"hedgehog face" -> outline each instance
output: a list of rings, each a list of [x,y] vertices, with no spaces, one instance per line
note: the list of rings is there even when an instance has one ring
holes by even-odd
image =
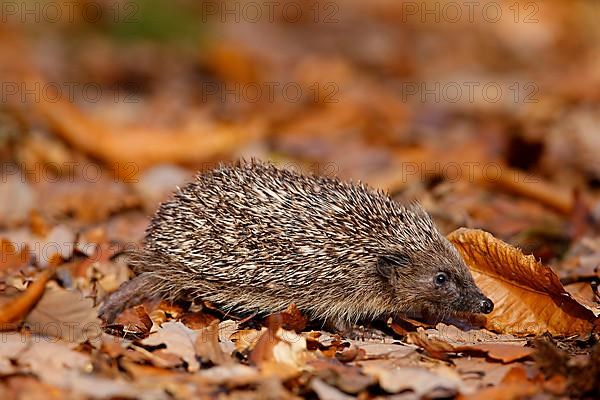
[[[476,285],[468,268],[458,253],[449,242],[444,244],[445,238],[441,237],[440,242],[430,250],[415,252],[390,251],[379,257],[378,262],[378,270],[389,283],[400,309],[415,312],[425,312],[442,317],[459,313],[480,313],[489,314],[493,309],[493,304],[480,290]]]

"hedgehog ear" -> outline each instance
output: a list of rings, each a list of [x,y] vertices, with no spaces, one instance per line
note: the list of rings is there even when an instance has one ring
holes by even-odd
[[[410,261],[409,257],[401,253],[396,252],[390,253],[392,252],[379,255],[377,261],[377,270],[379,274],[385,277],[390,277],[394,270],[398,268],[402,268],[406,267],[410,265]]]

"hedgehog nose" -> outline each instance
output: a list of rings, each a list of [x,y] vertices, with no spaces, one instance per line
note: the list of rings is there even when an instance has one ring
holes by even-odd
[[[480,309],[482,313],[487,314],[491,313],[492,312],[494,308],[494,303],[488,298],[486,298],[480,302]]]

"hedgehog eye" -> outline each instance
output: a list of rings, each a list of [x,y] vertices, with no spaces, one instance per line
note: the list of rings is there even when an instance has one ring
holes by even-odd
[[[448,279],[448,277],[447,273],[443,272],[439,272],[435,275],[434,280],[435,284],[439,287],[443,286],[447,283]]]

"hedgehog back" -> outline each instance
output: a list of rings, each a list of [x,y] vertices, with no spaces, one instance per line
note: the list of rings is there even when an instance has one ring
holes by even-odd
[[[172,199],[162,204],[149,226],[144,251],[147,256],[134,264],[138,273],[148,272],[172,286],[163,290],[168,293],[187,290],[196,291],[205,298],[247,308],[248,303],[267,309],[285,308],[291,301],[297,304],[315,302],[315,296],[326,296],[331,300],[347,298],[350,303],[353,293],[364,298],[365,293],[356,288],[349,289],[349,283],[360,282],[374,294],[379,290],[372,270],[378,255],[390,248],[410,247],[414,252],[431,240],[431,235],[437,233],[429,216],[416,204],[402,205],[393,201],[384,193],[359,184],[344,182],[332,178],[304,175],[268,164],[253,162],[230,166],[225,166],[197,176],[195,180],[176,192]],[[148,262],[158,257],[161,262]],[[325,304],[320,312],[327,312]]]

